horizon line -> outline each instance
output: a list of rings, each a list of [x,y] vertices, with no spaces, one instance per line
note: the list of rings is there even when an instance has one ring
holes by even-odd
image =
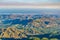
[[[0,5],[0,8],[51,8],[56,9],[60,9],[60,5],[36,5],[38,6],[34,5]]]

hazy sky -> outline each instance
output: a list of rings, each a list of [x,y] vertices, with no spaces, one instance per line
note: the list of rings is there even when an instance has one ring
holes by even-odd
[[[0,0],[0,8],[60,8],[60,0]],[[10,2],[11,4],[10,6],[8,6]],[[41,5],[41,4],[44,4],[44,5]],[[14,4],[12,4],[13,2]],[[51,5],[49,3],[51,3]],[[15,6],[16,4],[17,6]],[[24,6],[23,3],[24,3]],[[28,4],[31,3],[31,4]],[[27,3],[25,4],[25,3]],[[40,4],[40,3],[42,3]],[[17,3],[16,3],[17,2]],[[37,4],[36,4],[37,3]],[[46,3],[46,4],[45,4]],[[56,3],[56,4],[55,4]],[[20,4],[21,4],[21,5]],[[33,5],[32,5],[33,4]],[[37,6],[38,5],[38,6]]]
[[[60,0],[0,0],[0,8],[1,8],[0,10],[3,8],[4,9],[5,8],[5,9],[8,9],[8,8],[11,9],[11,8],[16,8],[17,9],[17,8],[34,8],[35,9],[35,8],[37,9],[38,8],[39,9],[39,8],[42,8],[43,9],[43,8],[47,8],[47,9],[50,8],[50,9],[59,9],[59,13],[60,13]],[[50,12],[50,14],[55,14],[55,13],[58,13],[58,11],[57,12],[54,11],[53,13]],[[11,4],[10,6],[9,3],[14,3],[13,5]],[[19,5],[16,6],[16,4],[20,3]],[[29,3],[33,4],[33,5],[29,5]],[[44,3],[44,5],[42,5],[40,4],[41,2],[42,4]],[[23,4],[24,3],[24,5],[20,5],[20,4]],[[26,2],[28,5],[25,5]],[[36,3],[38,3],[37,5]],[[51,3],[51,5],[49,3]],[[6,4],[8,4],[7,6]],[[54,4],[57,3],[57,4]],[[1,11],[0,11],[1,14]],[[16,2],[17,2],[17,3]],[[16,3],[16,4],[15,3]],[[34,3],[34,4],[33,3]],[[46,3],[46,4],[45,3]],[[15,4],[15,5],[14,5]],[[43,11],[44,12],[44,11]],[[48,13],[49,13],[49,12]]]
[[[7,2],[5,3],[9,2],[7,3],[11,2],[15,2],[24,3],[59,3],[60,1],[60,0],[0,0],[0,4],[1,3]]]

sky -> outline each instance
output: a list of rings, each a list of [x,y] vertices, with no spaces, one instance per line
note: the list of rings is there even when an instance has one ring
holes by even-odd
[[[60,0],[0,0],[0,8],[60,8]],[[50,2],[51,4],[52,5],[49,4]],[[25,3],[26,3],[26,4],[25,5]],[[42,4],[44,5],[41,5]],[[8,7],[8,5],[9,5],[9,6]],[[17,5],[17,6],[16,7],[16,5]]]
[[[60,0],[0,0],[0,7],[1,9],[0,10],[6,8],[4,9],[8,9],[17,8],[15,9],[20,8],[35,8],[33,9],[37,8],[40,9],[38,8],[43,8],[41,9],[45,8],[50,9],[48,8],[52,9],[60,9]],[[19,5],[24,3],[27,3],[29,5],[24,5],[26,4],[23,5]],[[9,3],[15,3],[15,6],[14,4],[12,5],[13,4],[9,5]],[[31,4],[30,6],[29,4],[30,2]],[[40,4],[44,4],[44,5],[40,5]],[[18,5],[16,4],[21,3]],[[52,5],[49,4],[50,2],[51,4]],[[6,3],[6,4],[5,5],[5,3]],[[46,3],[47,4],[45,4],[45,3]],[[55,3],[56,3],[56,4],[55,5]],[[7,6],[7,4],[8,4],[8,5]],[[32,5],[33,4],[35,5]],[[16,7],[16,5],[17,5],[17,6]],[[60,10],[59,10],[59,11],[60,11]]]
[[[25,3],[59,3],[60,1],[60,0],[0,0],[0,3],[9,3],[14,2]]]

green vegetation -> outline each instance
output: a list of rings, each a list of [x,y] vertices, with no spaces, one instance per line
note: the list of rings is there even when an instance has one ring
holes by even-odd
[[[50,38],[50,39],[45,37],[41,38],[37,37],[32,37],[27,40],[60,40],[56,38]]]
[[[34,38],[32,39],[34,40],[40,40],[40,38],[36,37]]]
[[[50,40],[47,38],[43,38],[40,40]]]
[[[52,38],[49,40],[59,40],[56,38]]]

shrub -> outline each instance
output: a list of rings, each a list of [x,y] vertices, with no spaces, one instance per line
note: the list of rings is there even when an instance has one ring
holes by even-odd
[[[47,38],[42,38],[42,40],[50,40]]]
[[[34,40],[40,40],[40,38],[36,37],[34,38],[32,39]]]
[[[56,38],[52,38],[49,40],[59,40]]]

